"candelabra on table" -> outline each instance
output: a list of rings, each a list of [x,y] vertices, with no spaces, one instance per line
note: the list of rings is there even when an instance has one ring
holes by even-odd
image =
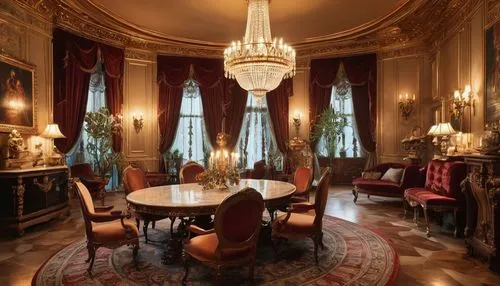
[[[224,132],[225,128],[223,119],[222,132],[218,133],[216,142],[218,147],[210,154],[209,164],[208,168],[197,176],[198,179],[204,190],[217,188],[218,189],[227,189],[228,185],[237,185],[240,181],[240,176],[238,166],[239,158],[239,154],[235,153],[231,153],[226,149],[227,141],[229,140],[230,136]]]

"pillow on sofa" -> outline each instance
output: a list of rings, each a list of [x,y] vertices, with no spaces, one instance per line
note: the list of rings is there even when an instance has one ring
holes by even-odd
[[[383,175],[382,174],[381,172],[363,172],[362,174],[362,178],[365,179],[371,179],[376,180],[381,179],[379,178]]]
[[[405,169],[399,168],[389,168],[380,180],[384,180],[399,184],[401,180],[404,170]]]

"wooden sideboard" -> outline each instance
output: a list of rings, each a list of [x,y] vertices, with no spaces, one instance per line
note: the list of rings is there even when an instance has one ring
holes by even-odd
[[[465,194],[466,200],[467,213],[465,233],[464,232],[467,250],[469,255],[479,256],[487,259],[491,270],[496,272],[500,272],[500,156],[474,155],[469,156],[465,156],[464,160],[467,164],[468,174],[462,185],[462,190]]]
[[[69,174],[69,170],[67,166],[57,166],[53,167],[40,167],[27,169],[13,170],[0,170],[0,228],[8,228],[14,230],[18,235],[22,235],[26,228],[62,215],[69,215],[68,192],[70,179]]]

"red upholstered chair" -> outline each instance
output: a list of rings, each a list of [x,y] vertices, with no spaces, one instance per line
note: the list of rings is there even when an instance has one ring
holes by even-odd
[[[404,196],[406,200],[414,209],[414,221],[417,222],[417,206],[421,206],[423,209],[426,227],[426,233],[429,238],[430,234],[430,229],[428,213],[429,209],[439,212],[444,211],[453,211],[455,222],[455,238],[458,234],[458,229],[457,212],[464,209],[465,199],[461,191],[460,184],[466,177],[466,164],[463,162],[446,162],[434,160],[428,163],[425,186],[417,188],[410,188],[406,190]]]
[[[272,228],[272,238],[275,239],[281,238],[292,239],[300,239],[311,238],[314,243],[314,252],[316,263],[318,263],[318,245],[324,248],[322,240],[323,236],[322,227],[322,221],[324,214],[328,197],[329,182],[331,174],[330,168],[328,166],[319,181],[314,204],[306,203],[300,203],[292,204],[288,209],[286,214],[278,217],[273,223]]]
[[[184,246],[183,258],[186,272],[183,281],[185,283],[189,272],[188,263],[188,259],[194,259],[216,270],[216,286],[220,283],[222,272],[224,268],[242,265],[248,265],[250,277],[253,278],[257,242],[261,226],[262,213],[264,209],[264,203],[261,194],[252,188],[246,188],[226,198],[216,210],[215,217],[214,229],[209,230],[205,230],[195,225],[189,225],[189,231],[198,234],[198,236],[186,240]]]
[[[356,204],[359,193],[366,193],[370,198],[370,195],[389,197],[396,197],[403,198],[405,189],[413,187],[422,186],[423,184],[422,174],[419,167],[414,165],[408,165],[397,163],[384,163],[364,171],[367,172],[380,172],[382,177],[390,168],[400,168],[404,169],[400,183],[394,183],[394,182],[377,179],[359,178],[354,179],[352,183],[354,188],[352,192],[354,196],[353,200]]]
[[[113,249],[125,245],[133,245],[134,261],[139,248],[139,233],[137,227],[125,219],[130,217],[121,211],[112,211],[113,206],[107,207],[95,207],[88,189],[82,183],[77,181],[76,186],[77,193],[79,198],[83,217],[85,222],[85,227],[87,239],[88,258],[85,262],[90,262],[89,266],[87,270],[90,274],[94,262],[96,250],[100,247],[104,247]]]
[[[292,203],[301,202],[309,202],[309,195],[313,178],[313,173],[311,169],[306,167],[299,167],[295,172],[293,182],[296,188],[296,190],[292,196],[290,200]]]
[[[129,164],[135,168],[139,168],[144,172],[146,180],[150,187],[164,185],[167,183],[167,176],[165,173],[159,172],[150,171],[144,163],[145,162],[139,161],[130,161]]]
[[[95,175],[90,164],[86,163],[76,164],[70,167],[71,175],[74,178],[78,178],[86,187],[89,191],[91,195],[94,199],[100,199],[103,206],[104,205],[105,191],[105,187],[107,183],[105,179],[95,176]]]
[[[150,187],[150,185],[143,170],[132,166],[127,166],[123,171],[123,182],[126,194],[142,189]],[[152,222],[152,227],[154,230],[156,221],[166,218],[162,216],[146,215],[135,213],[137,228],[140,228],[140,220],[144,220],[143,230],[145,238],[145,242],[148,243],[148,239],[147,230],[150,222]],[[173,225],[174,220],[175,219],[171,219]]]
[[[181,167],[179,174],[179,179],[181,184],[191,183],[195,183],[199,181],[196,178],[197,175],[201,173],[205,170],[203,166],[195,162],[191,161],[190,161]]]

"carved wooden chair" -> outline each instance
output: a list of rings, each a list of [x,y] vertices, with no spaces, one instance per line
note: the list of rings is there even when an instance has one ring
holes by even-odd
[[[327,168],[324,172],[319,181],[314,204],[306,203],[299,203],[293,204],[287,209],[287,213],[277,218],[273,223],[272,228],[272,237],[274,241],[280,238],[291,239],[300,239],[311,238],[314,243],[314,252],[316,263],[318,263],[318,245],[324,248],[322,240],[323,235],[322,228],[322,221],[326,206],[328,195],[329,182],[331,174],[330,168]]]
[[[253,279],[257,243],[261,225],[262,213],[264,209],[264,202],[261,194],[252,188],[246,188],[226,198],[217,209],[215,215],[215,224],[214,229],[205,230],[195,225],[190,225],[188,229],[192,232],[199,235],[193,238],[188,237],[184,245],[183,259],[185,268],[185,275],[182,282],[185,283],[189,272],[189,260],[194,259],[216,270],[216,286],[221,282],[222,271],[226,268],[242,265],[249,265],[249,277]]]
[[[123,171],[123,182],[126,194],[142,189],[150,187],[150,184],[147,180],[145,173],[141,168],[137,168],[132,166],[127,166]],[[154,230],[156,221],[166,218],[166,217],[150,215],[135,213],[136,221],[137,228],[140,228],[140,220],[144,220],[143,231],[145,238],[145,242],[148,243],[148,239],[147,230],[150,222],[152,222],[152,227]],[[172,226],[175,219],[174,217],[171,221]]]
[[[294,175],[293,184],[295,185],[296,189],[290,200],[292,203],[303,202],[309,202],[310,194],[311,187],[313,179],[313,173],[311,169],[306,167],[300,167],[295,171]]]
[[[146,165],[143,161],[130,161],[129,164],[130,166],[141,169],[144,172],[146,180],[148,183],[150,187],[165,185],[167,182],[167,174],[160,172],[150,171]]]
[[[193,161],[189,161],[181,167],[179,174],[179,178],[180,184],[195,183],[199,181],[196,178],[197,175],[201,173],[205,170],[203,166]]]
[[[88,163],[84,163],[80,164],[76,164],[70,167],[71,175],[73,178],[77,178],[86,186],[90,193],[92,197],[96,199],[100,199],[103,206],[104,206],[105,191],[105,187],[107,183],[106,180],[95,175],[90,164]]]
[[[133,245],[133,255],[135,261],[139,247],[139,233],[137,227],[127,220],[131,216],[120,211],[112,211],[113,206],[103,207],[95,207],[90,194],[85,185],[77,180],[76,187],[81,206],[82,215],[85,221],[85,225],[87,240],[87,247],[89,256],[86,262],[90,262],[87,272],[91,273],[92,268],[95,258],[95,253],[99,247],[104,247],[113,249],[125,245]]]

